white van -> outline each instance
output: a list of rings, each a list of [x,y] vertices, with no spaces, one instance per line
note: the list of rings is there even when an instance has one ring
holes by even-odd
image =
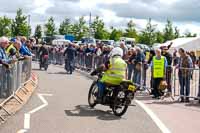
[[[120,40],[120,42],[125,42],[125,46],[126,45],[133,47],[135,44],[135,38],[133,38],[121,37]]]

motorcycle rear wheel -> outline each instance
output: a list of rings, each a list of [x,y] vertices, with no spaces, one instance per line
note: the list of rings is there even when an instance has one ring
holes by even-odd
[[[119,91],[114,100],[113,107],[112,105],[112,110],[115,116],[119,116],[120,117],[125,114],[128,108],[128,104],[124,103],[123,101],[125,98],[125,93],[123,91]],[[121,97],[119,96],[121,96],[120,93],[124,93],[123,96],[124,94],[123,98]],[[122,109],[119,111],[118,113],[118,109]]]

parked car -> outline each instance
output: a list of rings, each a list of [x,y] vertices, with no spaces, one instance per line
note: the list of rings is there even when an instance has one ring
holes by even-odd
[[[150,51],[150,47],[148,45],[144,44],[139,44],[135,45],[135,46],[140,48],[145,51]]]

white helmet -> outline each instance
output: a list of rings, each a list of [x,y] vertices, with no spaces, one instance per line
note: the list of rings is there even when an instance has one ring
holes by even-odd
[[[114,48],[113,48],[110,54],[111,57],[116,56],[117,56],[117,55],[122,57],[123,55],[123,51],[120,47],[116,47]]]

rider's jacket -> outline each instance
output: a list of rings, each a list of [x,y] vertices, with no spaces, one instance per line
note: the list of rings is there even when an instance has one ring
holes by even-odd
[[[116,56],[112,57],[109,61],[110,63],[109,68],[104,74],[101,80],[103,82],[115,85],[119,85],[122,81],[124,79],[125,79],[127,65],[125,61],[119,56]]]

